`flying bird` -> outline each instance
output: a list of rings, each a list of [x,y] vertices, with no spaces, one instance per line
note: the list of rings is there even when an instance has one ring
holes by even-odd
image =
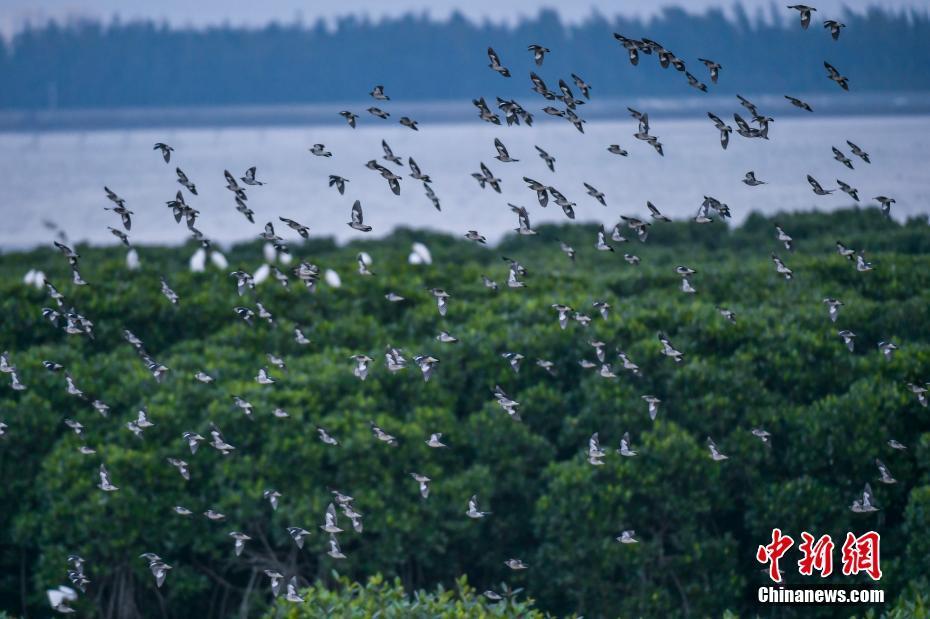
[[[503,76],[509,78],[511,75],[509,70],[501,65],[499,57],[492,47],[488,47],[487,54],[490,61],[489,68]]]
[[[373,229],[371,226],[364,224],[363,217],[363,213],[360,201],[355,199],[351,211],[351,220],[347,225],[356,230],[363,232],[369,232]]]
[[[813,112],[812,108],[809,104],[798,98],[792,97],[785,94],[785,98],[794,106],[801,109],[805,110],[809,112]]]
[[[358,114],[352,112],[347,110],[339,111],[339,115],[343,117],[351,128],[356,128],[358,116]]]
[[[154,144],[153,150],[160,150],[165,163],[170,163],[171,153],[175,150],[170,146],[162,142],[158,142]]]
[[[528,46],[527,50],[533,53],[534,61],[537,66],[541,66],[543,63],[545,54],[551,51],[547,48],[536,44],[532,44]],[[492,64],[494,63],[494,59],[492,57]],[[489,58],[491,53],[489,48]]]
[[[719,72],[722,67],[720,64],[712,60],[700,58],[697,59],[704,64],[710,72],[711,80],[715,85],[718,82]]]
[[[855,499],[850,507],[850,510],[856,513],[868,513],[878,511],[878,507],[875,505],[874,498],[870,485],[866,482],[861,497]]]
[[[841,29],[847,26],[843,23],[839,22],[835,20],[826,20],[822,23],[825,29],[829,29],[833,40],[838,40],[840,33]]]
[[[813,7],[801,4],[794,5],[788,5],[787,8],[796,10],[800,12],[801,27],[806,30],[809,26],[811,19],[811,13],[817,11],[817,9]]]
[[[848,78],[841,75],[839,71],[832,65],[824,60],[824,66],[826,69],[828,78],[836,83],[844,90],[848,91],[849,89]]]

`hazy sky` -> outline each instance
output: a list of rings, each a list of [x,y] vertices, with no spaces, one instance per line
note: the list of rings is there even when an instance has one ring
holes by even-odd
[[[242,0],[100,0],[0,0],[0,32],[7,35],[19,29],[28,22],[42,22],[49,18],[90,17],[107,19],[118,13],[123,19],[147,18],[166,21],[177,26],[191,25],[200,26],[227,22],[238,25],[260,26],[272,20],[290,22],[300,15],[304,21],[312,21],[320,17],[328,19],[351,13],[373,17],[394,16],[409,12],[426,12],[441,19],[457,9],[470,18],[512,21],[521,16],[535,14],[541,7],[550,6],[557,9],[566,20],[575,21],[585,18],[595,8],[602,13],[647,16],[669,5],[683,6],[692,11],[700,11],[712,6],[732,7],[734,0],[563,0],[556,2],[549,0]],[[916,8],[924,12],[930,10],[930,0],[812,0],[822,14],[839,12],[844,6],[858,11],[874,5],[892,8]],[[752,16],[759,7],[767,10],[773,0],[741,0]],[[774,3],[779,7],[787,3],[780,0]]]

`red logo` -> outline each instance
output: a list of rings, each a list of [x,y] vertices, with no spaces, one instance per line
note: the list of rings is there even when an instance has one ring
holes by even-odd
[[[822,535],[815,543],[815,537],[806,531],[801,534],[803,542],[797,547],[804,555],[798,562],[799,573],[808,576],[812,575],[814,570],[820,571],[820,577],[827,577],[832,573],[833,569],[832,555],[834,544],[829,535]]]
[[[764,564],[769,562],[769,574],[771,579],[776,582],[781,582],[781,574],[778,565],[780,559],[794,543],[793,539],[789,536],[783,536],[780,529],[776,528],[772,530],[772,540],[770,544],[758,547],[756,557],[759,562]]]
[[[880,564],[880,534],[874,531],[869,531],[860,536],[848,532],[842,548],[842,573],[847,576],[864,573],[874,580],[879,580],[882,575]],[[801,533],[801,542],[797,547],[803,556],[797,561],[799,573],[805,576],[812,576],[816,570],[822,578],[833,574],[833,552],[835,545],[830,535],[824,535],[818,538],[806,531]],[[755,558],[762,564],[767,564],[770,578],[775,582],[782,582],[779,561],[795,543],[789,535],[784,535],[778,527],[772,530],[771,542],[766,545],[759,545]]]
[[[843,562],[842,571],[844,575],[854,575],[864,571],[874,580],[879,580],[882,575],[879,562],[880,548],[880,535],[874,531],[870,531],[857,538],[853,533],[848,533],[842,548],[842,558]]]

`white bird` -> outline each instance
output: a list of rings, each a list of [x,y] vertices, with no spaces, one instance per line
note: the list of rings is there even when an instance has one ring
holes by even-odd
[[[373,422],[369,422],[373,434],[376,439],[391,446],[396,446],[397,442],[396,437],[386,432]]]
[[[419,491],[421,495],[424,499],[428,498],[430,489],[429,486],[431,479],[427,476],[416,473],[410,473],[411,477],[418,483],[419,487]]]
[[[648,406],[648,412],[651,420],[655,420],[661,400],[653,395],[642,395],[642,399],[647,402]]]
[[[441,442],[442,433],[433,433],[427,441],[425,441],[428,446],[432,448],[443,448],[448,446]]]
[[[729,457],[720,452],[713,440],[709,436],[707,439],[707,445],[710,452],[711,458],[715,461],[720,461],[728,459]]]
[[[867,513],[877,511],[878,509],[874,502],[874,497],[870,485],[866,483],[861,497],[854,500],[850,508],[854,513]]]
[[[234,531],[229,533],[230,536],[234,538],[235,542],[234,549],[236,556],[240,556],[245,546],[245,542],[252,539],[247,534],[240,532]]]
[[[828,313],[831,321],[835,323],[838,317],[839,308],[844,304],[840,301],[833,298],[823,298],[823,303],[827,305],[828,309]]]
[[[638,452],[631,450],[631,441],[629,433],[625,432],[621,440],[620,447],[617,451],[621,456],[630,457],[636,456]]]
[[[282,496],[281,493],[276,490],[272,489],[267,489],[263,491],[263,498],[269,501],[269,502],[274,512],[278,507],[278,499]]]
[[[476,519],[483,518],[492,512],[487,512],[479,511],[477,495],[473,495],[468,502],[468,508],[466,514],[469,518]]]
[[[280,593],[281,583],[284,576],[278,572],[274,570],[269,570],[265,569],[264,572],[271,580],[271,586],[272,592],[274,597],[278,597]]]
[[[109,473],[105,465],[101,463],[99,470],[100,483],[97,485],[100,489],[106,492],[111,492],[119,490],[119,488],[112,484]]]
[[[369,364],[374,360],[370,357],[363,354],[356,354],[349,358],[355,361],[355,365],[352,373],[358,378],[363,381],[366,379],[369,371]]]
[[[893,358],[893,353],[899,348],[892,342],[887,342],[883,341],[878,343],[878,347],[880,351],[885,357],[889,361]]]
[[[885,464],[880,460],[876,457],[875,463],[879,470],[880,476],[880,482],[887,484],[892,484],[896,483],[896,481]]]
[[[433,288],[428,290],[436,300],[439,313],[442,317],[446,315],[448,304],[448,299],[452,296],[441,288]]]
[[[268,374],[267,368],[260,368],[257,375],[255,379],[259,384],[264,385],[268,385],[273,384],[277,381]]]
[[[327,508],[324,518],[324,523],[320,528],[325,532],[333,534],[342,532],[343,530],[337,526],[337,516],[334,504],[330,503]]]
[[[286,529],[299,549],[302,549],[304,544],[304,538],[310,535],[310,532],[300,527],[291,526]]]
[[[919,403],[924,407],[928,407],[928,401],[927,394],[928,390],[927,387],[912,383],[907,383],[908,388],[917,398]],[[928,382],[927,385],[930,385]]]
[[[616,538],[617,541],[624,544],[638,543],[638,540],[635,539],[635,530],[625,530],[621,532],[621,535]]]
[[[844,343],[850,352],[853,352],[854,348],[854,338],[857,336],[852,331],[848,330],[841,330],[836,333],[843,339]]]
[[[597,431],[589,438],[588,449],[588,462],[593,465],[599,466],[604,464],[602,460],[606,455],[606,451],[601,448]]]
[[[428,382],[432,376],[435,366],[439,363],[439,359],[428,355],[418,355],[413,358],[420,369],[425,382]]]
[[[342,552],[338,544],[336,537],[331,535],[329,542],[329,549],[326,554],[335,559],[345,559],[346,557]]]
[[[304,598],[299,595],[298,590],[298,585],[296,575],[289,580],[287,587],[285,599],[290,602],[303,604]]]

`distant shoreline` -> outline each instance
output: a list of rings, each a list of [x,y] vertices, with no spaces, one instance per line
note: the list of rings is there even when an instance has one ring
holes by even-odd
[[[369,120],[364,110],[371,105],[371,101],[361,100],[348,103],[343,102],[300,104],[191,106],[179,107],[131,107],[80,109],[25,110],[0,109],[0,132],[17,133],[127,129],[257,127],[335,125],[345,122],[337,113],[345,108],[362,115],[360,126],[376,126],[384,121]],[[582,117],[591,120],[610,120],[628,117],[627,106],[643,110],[655,117],[698,117],[710,110],[740,109],[734,95],[710,95],[712,96],[606,98],[593,100],[579,111]],[[902,92],[833,95],[793,93],[810,102],[819,116],[882,115],[918,115],[930,113],[930,92]],[[407,115],[425,123],[455,123],[477,120],[477,112],[469,100],[407,101],[398,100],[391,105],[398,115]],[[807,115],[787,105],[782,96],[775,94],[748,94],[748,98],[775,117]],[[529,93],[520,103],[529,108],[537,121],[548,122],[554,121],[539,109],[534,112]]]

